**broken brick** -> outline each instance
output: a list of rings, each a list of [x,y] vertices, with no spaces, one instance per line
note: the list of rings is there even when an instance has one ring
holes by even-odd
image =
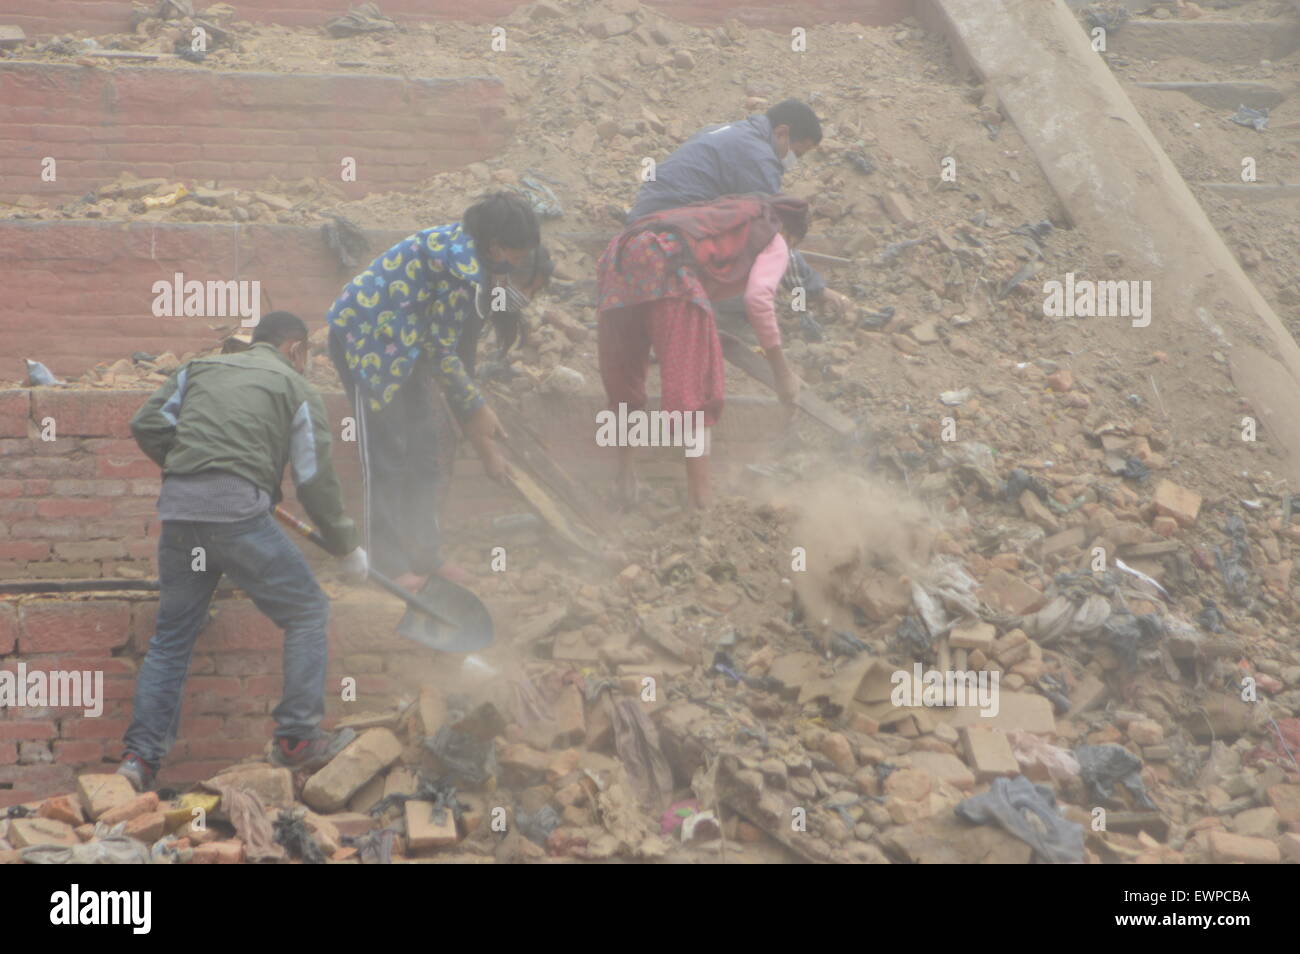
[[[1196,522],[1202,500],[1200,495],[1178,485],[1167,479],[1162,479],[1156,487],[1153,498],[1153,503],[1157,513],[1174,518],[1181,526],[1190,526]]]
[[[960,737],[967,762],[974,771],[978,781],[987,781],[998,776],[1014,776],[1021,772],[1006,734],[996,730],[967,726],[960,729]]]
[[[396,761],[401,754],[402,746],[390,729],[376,728],[362,733],[329,763],[310,778],[303,789],[303,801],[318,811],[327,813],[341,811],[352,796],[373,777]]]
[[[115,774],[89,774],[78,777],[77,784],[79,797],[89,819],[96,820],[104,813],[136,797],[137,793],[129,780],[123,776]]]

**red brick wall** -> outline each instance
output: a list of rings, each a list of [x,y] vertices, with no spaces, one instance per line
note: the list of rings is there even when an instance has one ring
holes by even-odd
[[[753,0],[643,0],[645,5],[687,22],[712,25],[733,17],[754,24],[777,27],[828,22],[893,23],[910,13],[914,0]],[[82,30],[97,34],[126,31],[132,4],[125,0],[0,0],[0,22],[19,24],[31,35],[74,32]],[[472,22],[487,22],[503,18],[524,4],[519,0],[474,0],[473,4],[458,0],[382,0],[381,9],[400,23],[455,19]],[[239,19],[293,26],[318,26],[349,8],[347,0],[241,0],[235,5]],[[590,4],[576,5],[561,0],[561,4],[575,9],[574,17],[584,19],[598,8]],[[196,8],[205,9],[205,2],[198,0]]]
[[[151,392],[38,388],[0,391],[0,579],[105,578],[131,574],[153,576],[158,523],[154,507],[159,487],[158,468],[137,449],[127,423]],[[529,423],[573,477],[597,484],[613,476],[614,454],[594,444],[595,416],[604,400],[595,397],[535,398],[525,408]],[[737,466],[761,457],[782,428],[782,416],[771,400],[734,398],[713,435],[719,466]],[[488,479],[466,442],[461,442],[445,520],[449,526],[463,526],[484,516],[525,511],[526,505]],[[352,513],[360,513],[360,477],[355,445],[335,440],[333,457]],[[653,479],[682,479],[681,450],[648,451],[643,475]],[[335,436],[341,433],[341,419],[350,413],[342,393],[325,394]],[[42,441],[39,430],[46,418],[53,418],[55,441]],[[319,557],[308,544],[303,547],[313,559]],[[293,500],[292,488],[285,486],[286,498]]]
[[[129,723],[136,673],[153,632],[157,601],[146,595],[0,598],[0,670],[16,674],[22,662],[28,670],[103,671],[103,713],[88,718],[83,709],[16,707],[0,710],[0,808],[75,789],[75,776],[84,771],[113,771],[101,760],[120,758],[123,735]],[[159,778],[160,784],[180,787],[211,776],[231,763],[263,750],[275,725],[270,715],[282,691],[282,633],[247,600],[218,596],[214,615],[196,648],[184,696],[180,734]],[[327,716],[381,710],[432,674],[433,655],[394,635],[402,610],[392,601],[375,602],[356,592],[332,602],[327,702]],[[356,679],[357,701],[345,704],[338,690],[344,676]]]
[[[135,351],[183,353],[212,347],[222,336],[211,328],[223,319],[159,318],[152,315],[153,283],[183,271],[187,280],[259,280],[263,293],[263,314],[275,308],[294,311],[316,328],[336,296],[352,275],[329,251],[319,229],[284,226],[74,221],[0,222],[0,260],[5,262],[7,294],[0,297],[0,336],[9,362],[26,357],[38,358],[59,375],[77,375],[101,360],[114,361]],[[371,233],[374,255],[408,233],[408,230]],[[21,370],[12,363],[0,375],[12,380]],[[453,221],[461,210],[454,210],[447,219]],[[232,331],[239,319],[227,321]]]
[[[140,177],[164,176],[192,183],[215,179],[224,187],[257,185],[273,175],[285,181],[326,176],[352,197],[412,187],[436,172],[458,168],[499,151],[509,134],[503,86],[494,78],[431,79],[327,74],[278,74],[128,67],[105,68],[20,62],[0,64],[0,196],[79,196],[128,171]],[[342,158],[356,159],[357,182],[341,181]],[[50,183],[41,180],[43,157],[57,160],[57,179]]]

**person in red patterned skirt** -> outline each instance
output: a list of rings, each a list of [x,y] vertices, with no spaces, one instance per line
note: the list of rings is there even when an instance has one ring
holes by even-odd
[[[611,411],[645,409],[646,379],[652,345],[660,365],[662,411],[701,414],[706,431],[718,420],[724,403],[725,365],[711,301],[743,295],[746,313],[773,371],[779,398],[791,405],[801,384],[785,362],[775,310],[775,294],[790,261],[790,251],[806,234],[809,212],[808,203],[791,195],[736,195],[655,213],[638,220],[608,244],[598,263],[598,352],[602,379]],[[708,452],[685,460],[690,506],[707,508],[712,498]],[[634,498],[633,447],[620,448],[618,495],[626,505]]]

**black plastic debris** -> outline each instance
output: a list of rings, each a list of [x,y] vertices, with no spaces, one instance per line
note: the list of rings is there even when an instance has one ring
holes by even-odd
[[[1214,601],[1208,598],[1202,598],[1202,610],[1197,615],[1196,620],[1200,625],[1210,632],[1217,634],[1224,632],[1224,618]]]
[[[1240,104],[1236,113],[1230,118],[1232,122],[1238,125],[1249,127],[1261,132],[1267,128],[1269,113],[1268,108],[1256,109]]]
[[[859,149],[848,152],[845,157],[848,162],[859,172],[865,175],[870,175],[877,169],[871,159],[866,155],[865,151]]]
[[[930,650],[932,638],[928,629],[918,616],[909,614],[900,623],[895,633],[895,637],[903,646],[923,652]]]
[[[1026,223],[1011,229],[1011,233],[1022,237],[1027,251],[1039,258],[1043,257],[1044,253],[1043,246],[1054,227],[1050,220],[1045,219],[1035,223]]]
[[[433,737],[425,740],[425,747],[438,758],[443,768],[445,777],[469,786],[483,785],[494,773],[495,757],[491,740],[482,740],[448,726],[443,726]]]
[[[1151,613],[1138,616],[1125,611],[1111,613],[1102,626],[1102,634],[1114,652],[1129,669],[1137,667],[1138,652],[1143,645],[1158,641],[1165,631],[1160,616]]]
[[[1011,229],[1012,233],[1032,238],[1036,241],[1041,243],[1052,232],[1054,227],[1051,221],[1045,219],[1035,223],[1026,223]]]
[[[1021,468],[1015,468],[1008,475],[1004,489],[1005,499],[1009,502],[1017,502],[1025,490],[1030,490],[1041,500],[1047,501],[1050,492],[1044,483]]]
[[[385,828],[366,832],[359,836],[343,836],[340,842],[357,848],[359,861],[363,864],[391,864],[393,847],[398,830],[394,828]]]
[[[833,654],[845,656],[855,656],[867,649],[867,644],[850,632],[842,630],[833,630],[830,644],[830,648]]]
[[[22,805],[13,805],[0,812],[0,817],[11,819],[19,819],[28,817],[34,814],[32,810]]]
[[[1013,778],[997,777],[989,791],[967,798],[953,809],[959,818],[975,824],[997,824],[1013,836],[1030,845],[1040,862],[1056,864],[1076,864],[1084,862],[1084,832],[1081,825],[1067,820],[1060,815],[1053,792],[1046,786],[1036,785],[1021,774]]]
[[[1141,760],[1119,744],[1109,743],[1100,745],[1087,745],[1076,748],[1073,753],[1080,765],[1081,772],[1080,776],[1091,798],[1099,805],[1116,805],[1114,787],[1117,783],[1126,788],[1138,806],[1145,810],[1158,811],[1158,807],[1151,800],[1140,777]]]
[[[516,807],[515,814],[516,823],[521,833],[530,840],[539,844],[545,844],[551,833],[562,824],[562,820],[551,804],[545,804],[534,813],[530,814]]]
[[[323,851],[304,821],[305,813],[302,809],[281,812],[273,824],[275,842],[285,848],[291,855],[309,864],[325,864],[326,859]]]
[[[885,327],[894,316],[896,309],[892,306],[883,306],[877,311],[869,311],[862,314],[859,320],[859,327],[868,330],[875,330]]]
[[[1150,474],[1148,466],[1138,458],[1129,456],[1125,459],[1123,468],[1118,471],[1119,476],[1139,482],[1143,482],[1147,480]]]
[[[1230,514],[1226,522],[1225,531],[1231,537],[1231,545],[1226,548],[1214,547],[1213,552],[1226,589],[1234,601],[1240,605],[1245,602],[1248,592],[1249,574],[1243,565],[1249,554],[1249,550],[1244,522],[1238,514]]]
[[[416,793],[414,797],[418,800],[433,802],[432,819],[440,825],[444,821],[446,813],[450,811],[454,820],[459,823],[469,806],[458,801],[455,785],[448,778],[431,779],[421,773],[418,781]]]
[[[1055,677],[1049,674],[1044,674],[1038,681],[1037,685],[1040,691],[1052,702],[1055,709],[1058,714],[1066,713],[1070,710],[1072,703],[1067,693],[1065,685]]]

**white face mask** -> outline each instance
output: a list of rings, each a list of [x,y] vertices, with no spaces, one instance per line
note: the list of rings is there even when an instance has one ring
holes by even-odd
[[[793,148],[789,148],[786,154],[782,159],[782,164],[785,171],[790,171],[798,164],[799,158],[794,152]]]

